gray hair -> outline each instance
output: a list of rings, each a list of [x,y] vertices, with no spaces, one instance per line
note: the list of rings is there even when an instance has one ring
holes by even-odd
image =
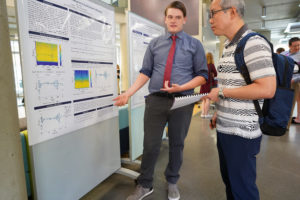
[[[245,4],[244,0],[222,0],[220,1],[220,5],[223,9],[226,8],[231,7],[235,7],[240,17],[243,17],[244,16]]]

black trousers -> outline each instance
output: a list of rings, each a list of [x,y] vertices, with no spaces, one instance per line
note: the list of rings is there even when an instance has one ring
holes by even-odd
[[[136,182],[146,188],[152,187],[154,169],[160,150],[163,132],[166,125],[168,122],[169,151],[169,161],[165,171],[165,174],[167,182],[174,184],[179,180],[179,172],[183,159],[183,155],[184,141],[188,132],[193,110],[194,104],[188,105],[174,110],[170,110],[174,100],[174,97],[167,95],[161,95],[151,94],[146,99],[146,105],[144,117],[144,146],[141,167],[141,173]]]

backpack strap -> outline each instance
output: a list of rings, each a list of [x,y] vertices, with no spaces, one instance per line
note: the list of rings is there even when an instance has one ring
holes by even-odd
[[[237,47],[234,54],[235,63],[238,70],[242,75],[244,79],[247,84],[248,85],[252,83],[249,72],[244,60],[244,50],[246,43],[250,37],[257,35],[258,35],[262,37],[269,43],[271,48],[271,52],[273,52],[273,45],[263,36],[255,32],[251,32],[241,39],[237,45]],[[261,108],[260,107],[258,100],[253,100],[254,105],[260,119],[261,120],[263,120],[263,113]]]
[[[287,75],[289,67],[289,65],[288,60],[286,56],[284,56],[285,64],[285,69],[283,78],[283,82],[281,86],[284,86],[282,87],[286,86],[287,82],[286,84]]]

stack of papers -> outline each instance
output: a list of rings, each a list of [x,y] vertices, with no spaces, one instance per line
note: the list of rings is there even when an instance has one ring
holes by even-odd
[[[195,94],[186,96],[178,97],[175,98],[173,105],[171,108],[171,110],[181,107],[194,103],[198,101],[203,97],[209,94],[207,93],[203,93],[205,94]]]

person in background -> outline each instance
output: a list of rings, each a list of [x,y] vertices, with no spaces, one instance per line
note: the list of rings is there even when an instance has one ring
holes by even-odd
[[[297,64],[299,68],[300,62],[300,38],[298,37],[294,37],[289,40],[289,50],[281,53],[283,55],[291,57]],[[292,119],[292,123],[295,124],[300,124],[300,83],[299,76],[297,73],[295,76],[294,74],[292,81],[292,85],[295,90],[295,96],[297,104],[297,116],[293,118]]]
[[[150,95],[145,98],[144,129],[144,146],[141,165],[140,174],[136,181],[137,186],[133,194],[128,197],[127,200],[140,200],[149,195],[153,192],[153,175],[155,166],[160,150],[163,132],[166,125],[168,122],[169,152],[169,161],[165,171],[165,176],[168,183],[168,200],[176,200],[180,199],[180,194],[177,186],[177,182],[180,176],[179,171],[183,161],[183,155],[184,141],[187,135],[192,115],[194,104],[187,105],[170,111],[170,109],[174,101],[174,97],[189,95],[193,93],[194,88],[204,84],[208,77],[206,60],[204,50],[200,41],[190,36],[183,31],[183,26],[186,22],[186,9],[183,3],[179,1],[174,1],[168,5],[165,11],[165,23],[168,31],[165,35],[152,39],[145,53],[142,68],[138,77],[133,85],[124,93],[114,99],[115,105],[121,106],[127,103],[129,98],[134,94],[150,79],[149,87],[148,87]]]
[[[281,47],[280,47],[276,49],[276,53],[279,54],[280,54],[285,51],[285,49]]]
[[[300,38],[298,37],[294,37],[289,40],[289,50],[283,52],[280,54],[291,57],[297,64],[300,64]]]
[[[217,86],[216,83],[215,77],[217,76],[217,72],[215,68],[212,52],[208,52],[206,55],[208,71],[208,78],[207,82],[203,85],[201,86],[200,93],[201,94],[209,93],[210,92],[212,88]],[[206,118],[210,118],[213,116],[208,114],[209,109],[210,105],[210,100],[208,99],[203,99],[202,102],[201,106],[202,110],[201,117]]]
[[[271,49],[266,40],[259,36],[253,36],[246,42],[244,52],[244,59],[253,83],[247,85],[242,75],[237,69],[235,62],[234,55],[238,42],[245,36],[252,31],[248,29],[242,18],[244,14],[245,4],[244,0],[213,0],[210,6],[210,20],[211,28],[216,36],[225,36],[227,40],[224,45],[223,53],[217,68],[218,76],[218,88],[213,88],[209,94],[203,98],[208,98],[216,102],[216,112],[211,121],[210,128],[217,128],[217,146],[219,157],[220,169],[223,181],[226,187],[226,195],[228,200],[259,200],[259,192],[256,183],[256,157],[260,150],[262,135],[259,123],[259,118],[252,100],[258,99],[262,104],[264,98],[271,98],[275,95],[276,85],[275,71],[272,60]]]
[[[117,81],[118,95],[120,94],[120,67],[117,63],[116,68],[117,66]]]

